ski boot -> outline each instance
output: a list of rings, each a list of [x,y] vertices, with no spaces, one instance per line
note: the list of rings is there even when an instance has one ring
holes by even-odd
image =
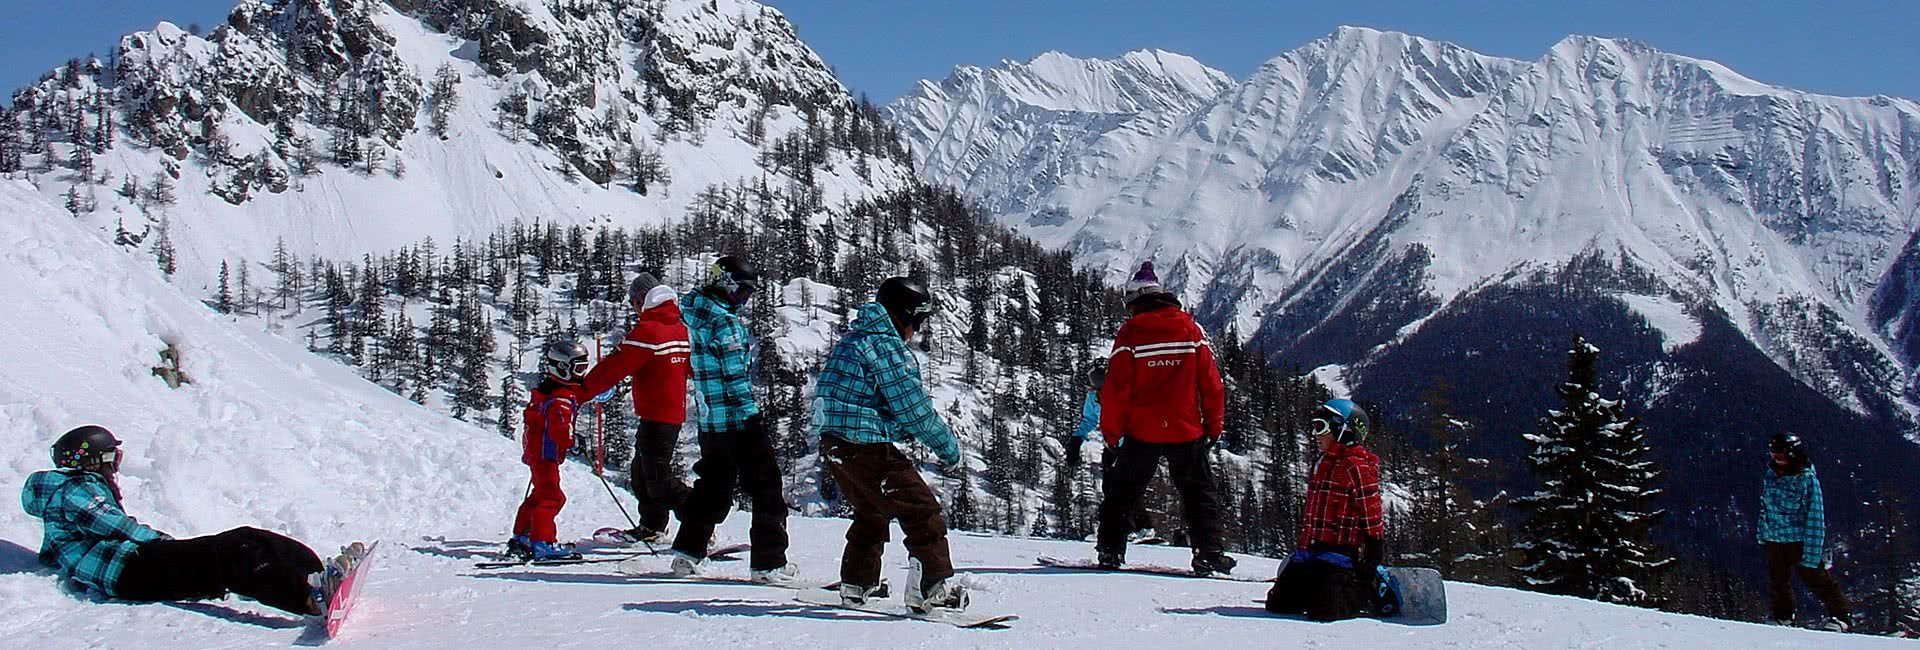
[[[675,577],[692,577],[704,575],[708,567],[707,561],[703,558],[697,558],[676,550],[668,552],[671,558],[670,571]]]
[[[1120,570],[1125,564],[1125,555],[1123,551],[1115,552],[1117,551],[1098,550],[1096,561],[1098,568],[1106,570]]]
[[[536,561],[568,560],[581,559],[581,555],[575,551],[573,544],[561,544],[545,541],[532,541],[531,546],[531,560]]]
[[[750,571],[750,580],[755,583],[781,587],[798,587],[800,582],[797,570],[797,565],[793,563],[788,563],[784,566],[774,569],[763,570],[757,569]]]
[[[840,594],[844,605],[855,607],[866,606],[872,604],[876,604],[888,598],[890,594],[889,585],[883,577],[876,586],[863,586],[843,582],[840,586]]]
[[[957,576],[939,580],[930,585],[924,584],[923,577],[923,564],[917,559],[910,559],[908,582],[908,590],[904,597],[907,608],[916,613],[924,615],[936,609],[959,611],[963,610],[969,605],[969,597],[964,587],[957,581]]]
[[[1196,553],[1192,561],[1192,569],[1195,574],[1203,577],[1215,574],[1230,574],[1237,565],[1237,561],[1227,554],[1216,551]]]
[[[523,535],[517,535],[508,540],[503,558],[509,560],[525,561],[533,559],[534,555],[531,540]]]

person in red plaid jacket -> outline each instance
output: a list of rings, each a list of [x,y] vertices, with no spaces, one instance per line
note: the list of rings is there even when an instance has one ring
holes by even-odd
[[[1322,453],[1310,477],[1298,548],[1284,566],[1267,596],[1266,609],[1281,614],[1306,614],[1311,620],[1328,621],[1364,616],[1375,610],[1378,592],[1378,568],[1382,560],[1384,531],[1378,457],[1363,446],[1368,427],[1366,413],[1351,400],[1337,399],[1323,403],[1314,420],[1316,441]]]

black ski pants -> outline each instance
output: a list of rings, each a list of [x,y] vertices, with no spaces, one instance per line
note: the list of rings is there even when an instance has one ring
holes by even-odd
[[[692,491],[674,471],[673,460],[682,425],[641,420],[637,431],[629,479],[643,528],[657,531],[667,529],[670,510],[680,508]]]
[[[214,535],[178,540],[159,540],[143,543],[129,556],[114,588],[115,596],[126,600],[151,601],[215,599],[233,593],[296,615],[318,614],[307,609],[311,589],[306,577],[322,569],[322,562],[312,550],[300,542],[272,532],[244,526]]]
[[[1148,511],[1145,499],[1137,499],[1136,505],[1129,515],[1130,523],[1129,533],[1155,528],[1152,517]],[[1101,464],[1103,476],[1111,473],[1118,456],[1117,449],[1106,449],[1102,455]],[[1151,483],[1153,477],[1150,472],[1145,483]]]
[[[1313,621],[1336,621],[1369,615],[1373,611],[1378,575],[1371,567],[1347,568],[1328,562],[1310,560],[1287,563],[1268,592],[1265,607],[1268,611],[1280,614],[1304,614]],[[1359,553],[1351,549],[1327,549],[1357,558]]]
[[[908,556],[921,562],[921,589],[926,589],[954,575],[942,506],[911,461],[891,443],[851,443],[830,435],[822,435],[820,445],[830,473],[853,509],[852,522],[847,531],[840,576],[844,583],[870,587],[879,584],[885,545],[889,538],[891,523],[897,519],[903,532]]]
[[[1128,533],[1135,529],[1134,514],[1162,458],[1167,460],[1170,479],[1180,495],[1191,544],[1195,552],[1201,554],[1222,552],[1224,548],[1218,510],[1218,487],[1208,454],[1211,444],[1204,438],[1182,443],[1153,443],[1123,437],[1121,444],[1108,451],[1117,456],[1106,475],[1100,509],[1097,550],[1124,554]]]
[[[1795,596],[1791,579],[1796,572],[1816,598],[1822,602],[1830,616],[1850,621],[1850,606],[1841,588],[1825,568],[1809,568],[1799,565],[1804,547],[1799,543],[1767,543],[1763,545],[1767,563],[1771,616],[1776,621],[1792,621],[1795,615]]]
[[[675,538],[672,550],[697,558],[706,558],[714,528],[726,518],[732,506],[736,486],[746,493],[752,508],[750,565],[753,570],[779,569],[787,564],[786,550],[789,542],[786,526],[788,512],[782,477],[763,418],[755,416],[747,420],[742,430],[702,432],[697,436],[702,455],[692,468],[697,480],[679,511],[681,527]]]

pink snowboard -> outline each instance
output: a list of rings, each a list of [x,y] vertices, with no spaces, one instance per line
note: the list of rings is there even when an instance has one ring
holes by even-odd
[[[333,597],[328,601],[328,608],[325,618],[325,627],[328,638],[334,638],[343,622],[353,610],[359,578],[365,573],[378,546],[378,540],[367,545],[365,554],[349,571],[342,581]]]

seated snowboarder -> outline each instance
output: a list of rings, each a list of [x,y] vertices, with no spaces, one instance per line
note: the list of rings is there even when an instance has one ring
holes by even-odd
[[[1077,428],[1065,443],[1065,461],[1070,468],[1077,468],[1082,462],[1082,447],[1090,435],[1098,430],[1101,411],[1099,397],[1106,375],[1105,362],[1096,362],[1088,372],[1087,377],[1089,388],[1082,405],[1082,417]],[[1128,534],[1128,541],[1134,543],[1160,543],[1143,498],[1131,514],[1132,532]],[[1108,449],[1101,457],[1102,472],[1110,472],[1118,454]]]
[[[887,596],[879,572],[891,521],[898,520],[910,559],[905,605],[922,613],[938,608],[959,610],[968,606],[968,596],[954,576],[942,506],[914,465],[894,444],[915,439],[932,450],[946,473],[963,471],[958,440],[936,410],[922,384],[920,369],[907,344],[934,311],[930,296],[922,286],[906,277],[886,279],[878,290],[877,301],[861,305],[847,332],[829,353],[816,386],[811,424],[832,476],[854,510],[841,565],[841,601],[855,607]]]
[[[25,512],[44,521],[41,563],[57,568],[70,583],[122,600],[143,601],[216,599],[234,593],[295,615],[324,615],[326,604],[354,562],[365,554],[357,545],[325,565],[308,546],[282,535],[245,526],[214,535],[178,540],[136,521],[123,510],[117,475],[121,454],[119,440],[103,427],[88,424],[65,433],[51,448],[55,469],[35,472],[27,478],[21,497]]]
[[[1770,599],[1770,623],[1791,624],[1794,619],[1794,597],[1791,578],[1796,571],[1809,590],[1825,605],[1828,615],[1822,626],[1826,630],[1845,632],[1851,625],[1850,608],[1844,593],[1824,566],[1825,524],[1823,498],[1819,482],[1804,443],[1798,435],[1783,432],[1775,435],[1771,441],[1769,470],[1764,477],[1757,539],[1763,546],[1767,563]]]
[[[507,545],[508,556],[529,560],[571,559],[579,557],[572,546],[558,544],[555,518],[567,501],[560,482],[560,466],[574,443],[573,433],[574,417],[582,400],[580,382],[588,370],[588,357],[583,347],[573,340],[561,340],[548,345],[542,356],[543,380],[533,390],[524,414],[523,461],[531,471],[530,490],[517,512],[512,536]]]
[[[1377,611],[1380,581],[1378,570],[1383,558],[1384,526],[1379,478],[1379,458],[1363,446],[1368,427],[1366,413],[1351,400],[1333,399],[1320,406],[1313,423],[1317,444],[1322,453],[1309,480],[1302,527],[1297,550],[1291,555],[1268,594],[1265,606],[1272,613],[1303,614],[1316,621],[1333,621],[1369,615]]]

